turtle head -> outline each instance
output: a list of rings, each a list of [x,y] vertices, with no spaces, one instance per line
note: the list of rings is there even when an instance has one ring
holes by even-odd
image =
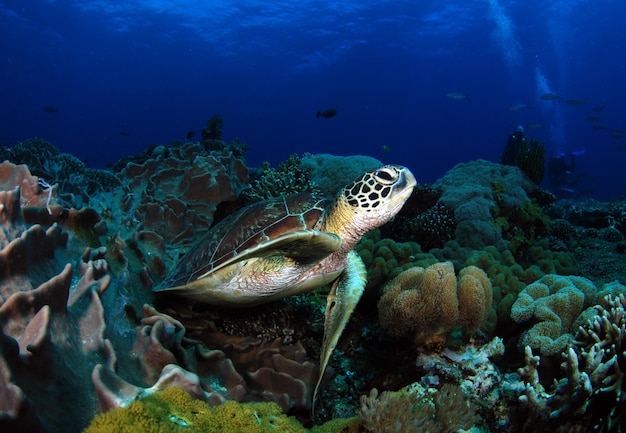
[[[416,179],[408,168],[397,165],[386,165],[364,174],[343,188],[337,201],[351,210],[353,220],[352,225],[360,235],[368,231],[378,227],[390,220],[398,213],[411,194],[416,184]]]

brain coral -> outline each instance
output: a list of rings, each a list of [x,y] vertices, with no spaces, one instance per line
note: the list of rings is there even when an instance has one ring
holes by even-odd
[[[573,276],[567,277],[551,274],[547,274],[537,281],[525,287],[519,294],[511,309],[511,317],[516,323],[533,322],[532,326],[521,335],[520,345],[539,349],[542,355],[552,355],[562,352],[573,340],[573,334],[576,330],[575,321],[584,308],[591,306],[596,297],[596,289],[593,283],[586,278]]]
[[[380,324],[391,335],[398,336],[414,333],[417,344],[441,343],[457,327],[461,326],[467,334],[474,333],[488,316],[492,301],[491,284],[485,272],[474,266],[466,267],[460,272],[457,280],[452,262],[435,263],[427,268],[413,267],[402,272],[385,286],[383,294],[378,304]]]

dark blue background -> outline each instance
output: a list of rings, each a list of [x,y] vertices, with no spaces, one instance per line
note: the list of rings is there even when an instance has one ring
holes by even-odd
[[[542,122],[546,128],[526,131],[547,144],[548,154],[586,149],[586,154],[578,158],[579,171],[591,174],[580,188],[593,190],[595,197],[608,198],[626,195],[624,172],[626,139],[611,139],[608,128],[626,129],[626,38],[623,28],[626,3],[620,0],[502,1],[298,1],[80,1],[0,0],[0,143],[11,143],[37,136],[87,161],[89,166],[102,167],[150,146],[183,139],[189,129],[200,131],[209,117],[218,112],[224,119],[224,138],[229,141],[237,137],[250,146],[247,165],[258,166],[264,159],[276,164],[294,153],[364,154],[409,166],[421,182],[433,182],[458,162],[480,158],[498,161],[507,136],[517,124]],[[593,106],[606,103],[601,122],[608,129],[594,132],[586,118]],[[588,105],[574,106],[539,99],[547,90],[569,98],[587,99]],[[334,119],[315,119],[316,110],[333,107],[339,111]],[[453,100],[445,96],[450,92],[470,93],[470,100]],[[512,113],[508,108],[518,103],[530,104],[532,109]],[[59,109],[54,113],[44,112],[44,105]]]

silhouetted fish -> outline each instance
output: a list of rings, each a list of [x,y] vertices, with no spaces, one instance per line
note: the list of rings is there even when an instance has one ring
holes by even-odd
[[[509,109],[509,111],[513,112],[517,112],[525,110],[530,110],[532,109],[530,105],[528,104],[518,104],[511,106]]]
[[[463,93],[459,92],[450,92],[446,94],[447,97],[453,100],[470,100],[470,94]]]
[[[189,130],[186,134],[186,139],[189,140],[195,137],[196,134],[194,130]]]
[[[126,131],[120,131],[119,134],[120,136],[125,137],[130,135],[130,133]]]
[[[571,98],[566,100],[566,103],[573,106],[587,104],[586,100],[573,98]]]
[[[58,111],[56,107],[50,106],[44,106],[44,111],[48,113],[56,113]]]
[[[337,110],[333,108],[322,111],[318,110],[316,114],[316,118],[322,117],[325,118],[330,118],[334,117],[337,113]]]
[[[596,112],[600,112],[604,110],[606,108],[607,104],[605,102],[604,104],[595,106],[593,107],[593,111]]]
[[[593,126],[592,124],[592,129],[597,131],[606,129],[607,128],[603,125],[598,124],[594,124]]]
[[[601,118],[600,116],[588,115],[586,118],[588,121],[593,122],[599,121]]]
[[[555,100],[562,100],[563,98],[559,95],[551,93],[546,93],[542,95],[541,94],[541,99],[544,100],[552,101]]]

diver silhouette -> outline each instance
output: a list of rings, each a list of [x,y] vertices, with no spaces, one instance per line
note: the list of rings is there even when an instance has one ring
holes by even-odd
[[[506,146],[501,156],[500,160],[500,164],[505,165],[509,165],[514,166],[518,163],[517,159],[519,154],[522,149],[528,145],[524,136],[524,130],[523,126],[519,125],[513,133],[509,135]]]
[[[589,174],[585,173],[574,174],[576,170],[576,156],[584,154],[585,150],[569,153],[569,164],[566,160],[566,153],[561,153],[549,159],[547,170],[549,183],[549,188],[559,197],[571,197],[575,195],[580,181]]]

